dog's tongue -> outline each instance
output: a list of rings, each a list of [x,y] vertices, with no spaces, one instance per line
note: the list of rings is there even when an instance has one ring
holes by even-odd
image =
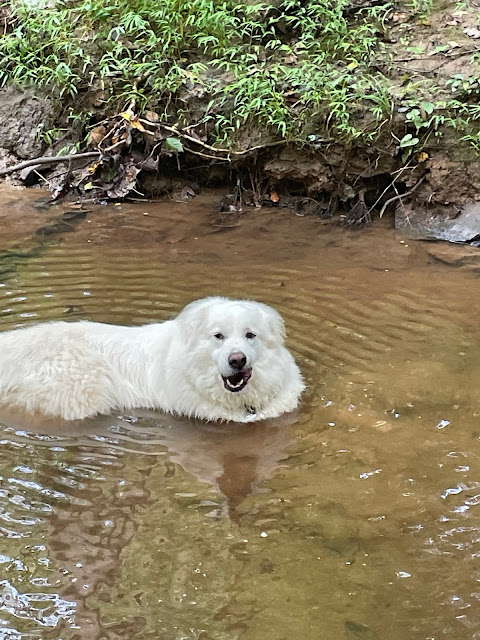
[[[231,376],[228,376],[228,380],[231,384],[235,386],[242,382],[247,383],[251,376],[251,369],[247,369],[242,371],[241,371]]]
[[[251,369],[247,369],[242,372],[241,373],[244,382],[246,383],[250,379],[252,374],[252,370]]]

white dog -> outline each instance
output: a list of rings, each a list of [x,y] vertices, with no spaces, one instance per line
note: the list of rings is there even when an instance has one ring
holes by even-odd
[[[127,327],[84,321],[70,323],[52,322],[0,333],[0,403],[71,420],[142,407],[209,420],[228,420],[240,422],[272,418],[296,408],[304,383],[293,357],[284,345],[284,324],[280,315],[267,305],[252,301],[210,297],[191,303],[174,320],[137,327]]]

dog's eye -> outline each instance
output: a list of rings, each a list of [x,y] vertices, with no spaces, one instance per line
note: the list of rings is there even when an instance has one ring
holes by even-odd
[[[252,332],[247,332],[245,335],[246,338],[248,339],[252,339],[256,337],[256,336],[257,335]]]
[[[224,339],[224,335],[223,334],[219,332],[219,333],[214,334],[214,337],[219,340],[223,340]]]

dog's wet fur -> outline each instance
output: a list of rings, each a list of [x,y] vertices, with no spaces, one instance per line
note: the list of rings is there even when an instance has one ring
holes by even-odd
[[[176,318],[162,323],[133,327],[128,327],[84,321],[46,323],[0,333],[0,403],[69,420],[77,420],[108,413],[142,407],[205,420],[247,422],[275,417],[295,409],[305,385],[293,357],[284,345],[285,331],[282,317],[271,307],[255,301],[210,297],[189,304]]]

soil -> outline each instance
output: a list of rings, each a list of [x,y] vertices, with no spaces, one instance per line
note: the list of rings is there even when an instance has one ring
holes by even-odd
[[[236,153],[217,152],[207,145],[205,132],[186,130],[179,136],[180,149],[165,148],[154,163],[151,154],[152,144],[145,140],[165,141],[173,133],[153,116],[140,121],[135,113],[111,116],[90,133],[90,149],[101,149],[103,155],[94,160],[28,167],[7,177],[11,183],[30,185],[39,181],[52,190],[54,199],[122,200],[126,198],[156,198],[168,193],[176,200],[189,201],[207,186],[231,185],[230,193],[219,202],[219,210],[241,212],[251,207],[273,206],[290,208],[300,215],[315,215],[356,226],[369,222],[376,216],[394,215],[396,226],[417,237],[432,237],[462,242],[475,242],[480,236],[480,225],[471,213],[480,199],[480,160],[470,145],[451,129],[438,136],[434,130],[426,140],[422,152],[406,158],[399,142],[407,132],[416,133],[406,118],[405,83],[422,87],[421,100],[429,100],[429,88],[445,87],[445,97],[449,98],[447,81],[457,73],[468,79],[476,74],[471,55],[478,50],[478,12],[464,9],[457,3],[436,3],[431,15],[419,19],[399,10],[391,12],[387,26],[386,59],[391,58],[391,65],[381,70],[393,85],[392,93],[396,102],[394,114],[380,137],[373,144],[359,143],[350,146],[330,142],[315,149],[300,148],[293,144],[275,142],[268,133],[251,129],[242,132],[242,146]],[[57,107],[46,98],[9,89],[0,89],[0,171],[15,164],[18,160],[57,155],[60,147],[80,141],[82,132],[70,129],[59,143],[47,149],[38,133],[63,124]],[[201,100],[192,92],[191,100],[198,112],[202,110]],[[358,114],[360,120],[368,116],[364,110]],[[449,232],[444,233],[446,219]]]

